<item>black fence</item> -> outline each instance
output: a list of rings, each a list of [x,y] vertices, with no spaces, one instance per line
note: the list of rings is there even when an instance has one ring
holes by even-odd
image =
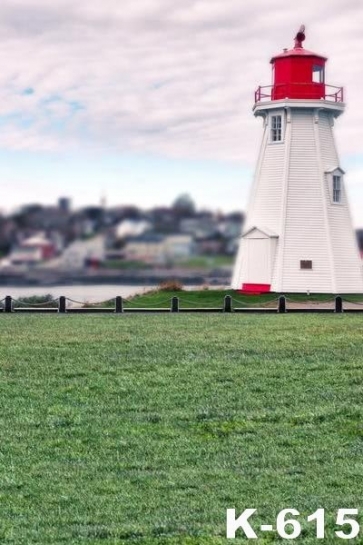
[[[108,306],[101,306],[102,303],[90,305],[61,296],[44,303],[26,303],[13,298],[7,295],[1,302],[0,312],[5,314],[24,313],[47,313],[68,314],[91,313],[112,313],[116,314],[131,313],[200,313],[282,313],[324,313],[363,312],[363,304],[358,302],[344,300],[340,295],[329,300],[332,304],[331,308],[313,307],[301,307],[295,308],[289,306],[289,299],[282,294],[273,300],[274,305],[269,307],[241,306],[241,302],[233,299],[231,295],[226,295],[218,306],[208,307],[195,307],[182,305],[179,297],[174,296],[164,302],[168,306],[151,307],[125,306],[125,302],[130,303],[119,295],[108,302]],[[344,305],[345,302],[361,305],[361,307],[349,308]],[[77,303],[83,306],[70,307],[66,302]]]

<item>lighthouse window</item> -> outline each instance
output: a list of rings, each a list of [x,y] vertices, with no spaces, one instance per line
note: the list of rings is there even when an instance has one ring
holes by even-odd
[[[312,81],[316,83],[324,83],[324,66],[318,65],[313,65],[313,68]]]
[[[282,116],[280,115],[273,115],[271,118],[271,141],[275,142],[283,140],[282,139]]]
[[[333,202],[336,203],[340,203],[341,201],[342,186],[341,181],[341,176],[335,175],[333,177]]]

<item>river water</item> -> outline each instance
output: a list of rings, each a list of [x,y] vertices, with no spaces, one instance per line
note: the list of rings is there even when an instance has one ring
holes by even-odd
[[[149,286],[109,285],[72,285],[66,286],[62,285],[60,286],[43,287],[37,286],[24,287],[14,286],[0,286],[0,300],[9,294],[12,298],[20,300],[25,297],[46,295],[51,294],[53,298],[57,298],[62,295],[77,302],[83,303],[87,302],[91,303],[104,302],[119,295],[125,298],[148,291],[156,286]]]

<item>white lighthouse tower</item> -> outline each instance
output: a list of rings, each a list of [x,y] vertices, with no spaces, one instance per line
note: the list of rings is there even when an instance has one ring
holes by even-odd
[[[340,165],[333,134],[334,120],[344,112],[343,89],[325,84],[325,68],[326,58],[303,48],[304,30],[302,26],[295,39],[295,47],[272,58],[273,85],[258,88],[255,95],[254,115],[263,118],[263,136],[248,207],[245,228],[240,243],[231,286],[244,292],[280,292],[353,293],[363,292],[363,280],[362,267],[351,219],[344,182],[344,171]]]

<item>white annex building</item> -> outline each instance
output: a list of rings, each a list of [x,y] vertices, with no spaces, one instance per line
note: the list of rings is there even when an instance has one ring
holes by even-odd
[[[351,219],[344,183],[344,171],[340,165],[333,134],[334,120],[344,112],[343,89],[326,85],[325,80],[325,64],[327,59],[303,48],[304,28],[302,26],[295,39],[295,47],[272,58],[273,86],[258,88],[255,95],[254,115],[263,118],[263,137],[248,207],[245,229],[241,239],[233,275],[232,288],[246,292],[280,292],[353,293],[363,292],[363,280],[362,267]]]

